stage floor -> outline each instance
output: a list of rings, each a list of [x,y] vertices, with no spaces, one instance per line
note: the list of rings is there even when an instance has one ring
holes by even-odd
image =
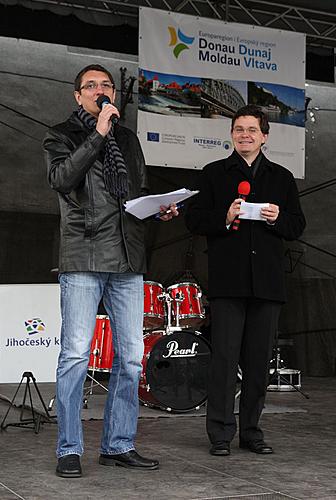
[[[56,477],[54,448],[56,436],[56,425],[45,423],[37,435],[32,429],[9,427],[0,434],[0,500],[51,500],[129,500],[146,498],[156,500],[188,499],[193,500],[243,498],[250,500],[272,500],[285,498],[324,500],[336,499],[336,378],[307,378],[303,377],[303,389],[311,398],[306,399],[296,392],[269,392],[262,420],[266,441],[274,447],[275,454],[267,456],[260,456],[238,448],[238,439],[233,440],[231,457],[213,457],[208,453],[209,445],[205,431],[204,407],[192,413],[176,414],[142,407],[138,429],[137,446],[139,453],[159,459],[161,467],[156,471],[136,471],[118,467],[103,467],[98,464],[98,452],[102,423],[101,419],[104,395],[97,394],[89,399],[89,409],[83,411],[83,424],[85,439],[85,453],[82,458],[83,478],[69,480]],[[12,398],[16,385],[0,385],[0,421],[9,407],[3,397]],[[48,402],[54,391],[53,384],[38,384],[44,399]],[[19,410],[12,409],[6,422],[19,421]]]

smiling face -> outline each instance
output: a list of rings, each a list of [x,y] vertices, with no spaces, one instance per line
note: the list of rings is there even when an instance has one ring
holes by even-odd
[[[86,111],[97,118],[100,112],[100,110],[96,104],[97,98],[101,95],[107,95],[113,104],[115,97],[115,90],[113,82],[111,82],[107,74],[101,71],[89,70],[82,76],[80,90],[73,93],[78,104],[83,106]]]
[[[258,118],[251,116],[240,116],[235,120],[231,134],[235,150],[247,161],[250,163],[257,157],[263,144],[267,141],[268,135],[263,133],[260,128],[260,124]]]

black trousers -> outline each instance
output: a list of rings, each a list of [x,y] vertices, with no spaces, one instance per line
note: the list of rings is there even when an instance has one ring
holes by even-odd
[[[273,344],[277,329],[281,303],[253,298],[216,298],[211,301],[212,349],[212,356],[209,371],[208,383],[207,430],[209,438],[212,443],[223,441],[231,441],[236,433],[237,427],[234,411],[238,364],[242,371],[242,379],[239,412],[239,433],[240,439],[248,441],[263,438],[263,434],[258,424],[264,404],[269,374],[269,364]]]

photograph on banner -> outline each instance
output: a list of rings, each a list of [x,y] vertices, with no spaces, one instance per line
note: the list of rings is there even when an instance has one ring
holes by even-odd
[[[268,148],[269,158],[276,162],[287,158],[286,166],[299,178],[304,178],[305,115],[305,38],[302,34],[231,23],[140,7],[138,133],[143,148],[147,164],[187,168],[202,168],[204,164],[223,157],[223,149],[230,155],[230,128],[231,118],[239,108],[247,104],[256,104],[266,113],[271,124],[271,137],[274,129],[272,123],[280,126],[280,135],[273,137]],[[188,148],[188,158],[182,157],[182,146]]]
[[[189,116],[201,116],[201,88],[202,80],[199,78],[188,77],[181,75],[170,75],[143,70],[139,70],[139,80],[138,89],[139,91],[138,104],[139,109],[152,113],[156,113],[168,115]]]
[[[260,106],[267,115],[269,122],[283,123],[289,125],[304,126],[305,120],[305,90],[283,85],[260,82],[253,82],[218,80],[182,76],[178,75],[168,75],[139,69],[139,109],[147,112],[167,115],[190,116],[208,118],[216,118],[231,117],[238,108],[248,104],[254,104]]]

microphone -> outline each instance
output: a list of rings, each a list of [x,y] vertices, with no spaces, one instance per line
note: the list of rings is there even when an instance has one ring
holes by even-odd
[[[101,111],[106,104],[111,104],[111,101],[109,97],[105,95],[101,95],[97,98],[96,102],[97,106]],[[115,114],[113,114],[110,119],[113,125],[115,125],[118,123],[119,119],[119,117]]]
[[[238,197],[244,200],[245,200],[248,195],[250,192],[251,187],[249,182],[247,181],[243,181],[239,183],[238,188]],[[239,230],[240,220],[238,216],[233,220],[232,227],[233,230]]]

